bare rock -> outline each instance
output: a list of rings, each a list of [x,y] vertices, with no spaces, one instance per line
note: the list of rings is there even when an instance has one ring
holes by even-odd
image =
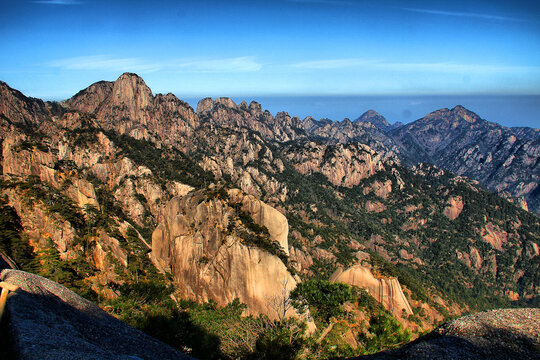
[[[440,359],[444,360],[463,359],[478,360],[499,359],[540,359],[540,329],[538,325],[540,321],[540,309],[502,309],[489,311],[463,317],[447,323],[428,334],[419,338],[413,342],[395,350],[384,351],[373,355],[355,358],[360,359],[382,360],[391,359]]]
[[[397,278],[376,278],[372,273],[370,268],[360,265],[355,265],[345,270],[338,268],[330,278],[331,282],[341,282],[367,290],[369,294],[382,304],[395,315],[400,317],[405,313],[412,316],[413,311],[404,294],[400,284]]]
[[[219,197],[208,199],[203,191],[194,191],[181,198],[177,197],[172,199],[165,208],[163,219],[154,232],[152,238],[152,258],[158,267],[171,272],[183,296],[198,301],[214,300],[221,305],[225,305],[237,298],[247,305],[249,314],[266,314],[272,318],[277,317],[276,309],[268,308],[274,297],[285,296],[296,286],[296,282],[280,258],[265,250],[245,243],[234,228],[243,225],[235,219],[235,210],[229,204],[238,204],[242,210],[250,215],[255,223],[267,227],[271,239],[279,243],[284,250],[288,251],[287,237],[288,227],[285,217],[276,210],[249,195],[233,189],[228,192],[230,199],[226,201]],[[288,315],[295,315],[291,309]]]
[[[331,183],[337,186],[341,186],[352,187],[358,185],[360,181],[371,176],[377,172],[384,169],[383,158],[380,154],[375,153],[369,146],[357,143],[330,145],[309,142],[300,147],[292,147],[287,150],[286,155],[298,171],[303,174],[310,174],[315,172],[324,174]]]
[[[444,210],[444,215],[450,219],[451,220],[455,220],[461,213],[463,209],[463,200],[461,196],[455,196],[457,197],[452,197],[448,199],[447,203],[448,205]]]
[[[507,244],[508,234],[497,225],[490,222],[482,229],[482,236],[485,241],[492,245],[496,250],[503,251],[503,245]]]
[[[14,352],[18,359],[25,360],[47,359],[64,360],[80,359],[84,360],[175,359],[191,359],[188,356],[172,348],[129,326],[104,312],[97,306],[57,283],[33,274],[7,268],[0,273],[0,280],[19,286],[18,290],[9,295],[7,303],[7,313],[9,321],[9,333],[13,340]]]

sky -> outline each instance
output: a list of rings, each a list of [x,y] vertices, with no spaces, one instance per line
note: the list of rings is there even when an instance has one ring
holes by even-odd
[[[50,100],[62,100],[99,80],[114,80],[125,71],[134,72],[142,76],[154,93],[173,93],[182,98],[212,96],[309,96],[518,95],[540,95],[540,1],[456,0],[452,1],[396,0],[361,1],[348,0],[190,1],[156,0],[151,1],[61,0],[0,0],[0,79],[27,95]]]

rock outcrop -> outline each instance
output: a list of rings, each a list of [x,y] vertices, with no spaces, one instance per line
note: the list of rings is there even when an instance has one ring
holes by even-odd
[[[352,187],[358,185],[362,180],[371,176],[377,172],[384,169],[383,157],[372,150],[369,146],[357,143],[330,145],[322,144],[314,142],[309,142],[302,145],[288,148],[286,154],[287,159],[291,162],[300,173],[305,174],[320,173],[326,176],[331,183],[337,186],[341,186]]]
[[[231,99],[222,97],[215,100],[215,101],[210,98],[206,98],[200,101],[197,107],[197,112],[203,120],[210,119],[217,125],[229,128],[246,128],[258,132],[261,136],[267,140],[273,140],[282,142],[292,140],[306,136],[305,132],[300,128],[300,119],[296,117],[292,117],[285,112],[277,113],[275,117],[271,115],[269,111],[262,111],[261,105],[255,102],[248,104],[244,102],[237,106]]]
[[[459,216],[463,209],[463,198],[460,196],[456,196],[458,197],[453,197],[449,198],[447,202],[448,206],[444,209],[444,215],[450,219],[451,220],[455,220]]]
[[[237,298],[247,305],[248,314],[264,313],[272,318],[276,318],[280,310],[272,307],[279,297],[288,296],[289,291],[296,286],[296,281],[289,272],[279,255],[279,249],[267,247],[276,243],[280,245],[284,254],[288,248],[287,239],[288,226],[285,217],[276,210],[258,200],[235,189],[226,191],[213,188],[207,191],[220,191],[219,195],[211,195],[203,190],[190,193],[183,197],[173,198],[165,208],[163,219],[154,232],[152,238],[152,257],[157,266],[172,273],[182,295],[197,301],[215,300],[219,305],[225,305]],[[262,234],[257,232],[267,228],[269,238],[249,242]],[[250,221],[254,222],[257,226],[249,225]]]
[[[538,325],[540,321],[540,309],[506,309],[494,310],[467,316],[448,322],[430,333],[399,349],[387,351],[368,356],[363,356],[355,359],[385,360],[396,359],[417,359],[421,360],[434,359],[450,360],[455,359],[487,360],[494,359],[540,359],[540,329]]]
[[[0,280],[19,286],[17,291],[9,294],[7,304],[8,332],[12,340],[13,352],[17,359],[24,360],[46,359],[65,360],[79,359],[90,360],[167,359],[190,359],[190,357],[151,337],[129,326],[104,312],[97,306],[57,283],[33,274],[16,270],[4,269],[0,274]]]
[[[376,278],[372,273],[370,268],[362,265],[356,265],[344,270],[341,268],[337,269],[331,277],[329,281],[336,282],[341,282],[367,290],[369,294],[382,304],[388,310],[392,312],[395,316],[400,317],[408,316],[413,314],[412,309],[404,294],[400,284],[397,278]]]
[[[65,105],[73,109],[89,113],[99,119],[99,125],[107,130],[113,130],[121,134],[126,134],[138,139],[154,140],[169,145],[173,144],[183,148],[187,147],[193,131],[198,125],[198,117],[190,106],[177,98],[172,94],[153,96],[152,92],[141,77],[131,73],[123,73],[114,83],[108,82],[98,82],[83,90],[70,99],[65,101]]]

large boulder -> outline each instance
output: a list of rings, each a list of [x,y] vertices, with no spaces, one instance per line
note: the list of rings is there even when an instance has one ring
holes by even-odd
[[[0,274],[0,280],[19,286],[18,291],[10,293],[7,303],[8,333],[12,340],[12,350],[16,359],[27,360],[45,359],[66,360],[78,359],[83,360],[190,359],[190,357],[165,344],[160,342],[107,314],[97,306],[57,283],[31,273],[5,268]]]
[[[355,358],[359,359],[384,360],[397,359],[412,359],[416,360],[433,359],[447,360],[454,359],[486,360],[491,359],[513,359],[517,360],[530,359],[540,359],[540,309],[499,309],[467,316],[452,321],[445,324],[426,335],[419,338],[413,342],[395,350],[384,351],[373,355]]]

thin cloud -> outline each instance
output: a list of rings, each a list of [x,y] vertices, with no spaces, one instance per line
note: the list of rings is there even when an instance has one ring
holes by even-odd
[[[60,68],[66,70],[77,70],[127,71],[142,73],[148,73],[163,70],[169,70],[187,72],[197,72],[202,73],[206,72],[225,73],[252,72],[259,71],[263,65],[256,61],[254,57],[242,57],[215,59],[188,59],[164,62],[151,63],[138,58],[120,58],[107,55],[76,57],[51,61],[45,65],[51,67]]]
[[[241,57],[217,59],[198,59],[180,62],[179,62],[170,66],[183,71],[198,72],[255,72],[260,70],[263,65],[255,60],[255,57],[249,56],[245,57]]]
[[[417,8],[400,8],[403,10],[414,12],[438,15],[460,17],[464,17],[484,19],[490,20],[511,21],[515,21],[520,22],[525,20],[522,19],[515,18],[486,14],[473,13],[459,12],[447,11],[427,9]]]
[[[406,72],[429,72],[452,73],[527,73],[540,72],[540,67],[528,66],[488,65],[490,64],[467,64],[447,62],[425,63],[399,63],[357,58],[348,58],[344,59],[336,59],[320,60],[295,63],[288,65],[291,67],[306,70],[354,69]]]
[[[466,64],[446,62],[442,62],[438,63],[382,63],[376,64],[376,67],[382,69],[398,71],[417,71],[422,72],[473,73],[517,73],[515,72],[530,73],[535,72],[540,70],[540,67],[522,66],[494,65],[482,64]]]
[[[363,66],[373,64],[376,62],[372,60],[349,58],[345,59],[340,59],[318,60],[312,61],[302,62],[291,64],[291,66],[295,68],[308,69],[335,69],[355,67]]]
[[[130,71],[144,73],[154,72],[159,70],[163,67],[158,64],[153,64],[147,63],[137,58],[116,58],[106,55],[98,55],[94,56],[76,57],[58,60],[47,63],[48,66],[68,70],[95,70],[118,71]]]
[[[287,1],[297,3],[314,4],[335,5],[355,5],[355,3],[350,1],[343,1],[339,0],[335,1],[329,0],[289,0]]]
[[[85,2],[74,0],[37,0],[31,2],[38,4],[57,5],[80,5],[84,3]]]

